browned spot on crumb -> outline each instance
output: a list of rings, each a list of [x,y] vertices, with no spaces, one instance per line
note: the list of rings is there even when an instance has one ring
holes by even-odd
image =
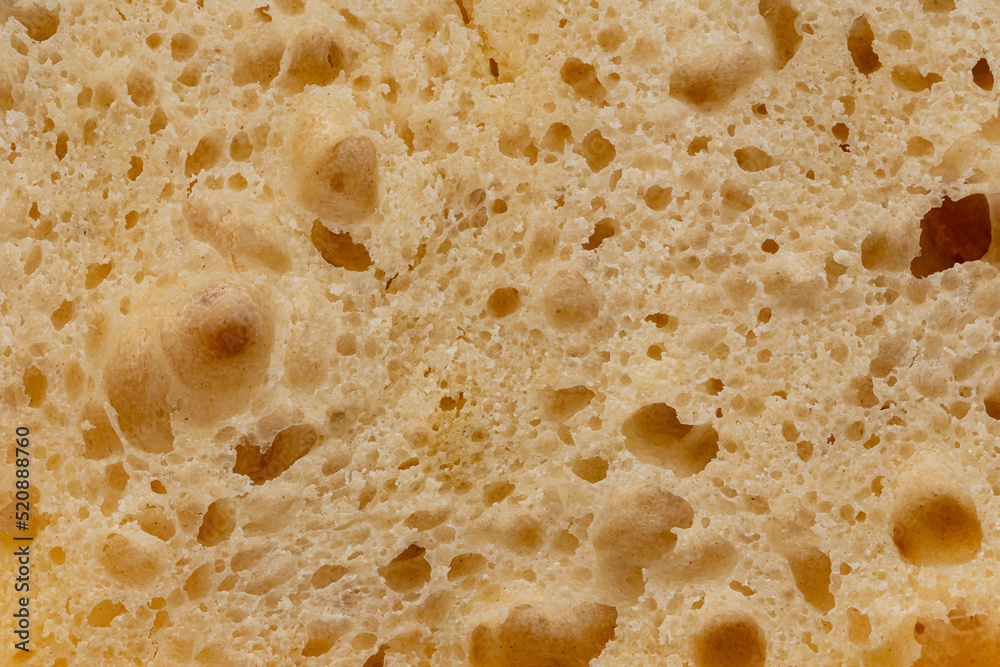
[[[217,331],[211,340],[211,348],[216,357],[223,359],[235,357],[245,351],[250,344],[252,336],[250,328],[244,324],[231,323],[226,325]]]

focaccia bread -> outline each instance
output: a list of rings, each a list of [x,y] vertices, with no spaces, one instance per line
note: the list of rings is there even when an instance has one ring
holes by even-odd
[[[1000,665],[1000,244],[993,246],[1000,189],[1000,107],[992,71],[1000,61],[1000,7],[988,0],[238,0],[0,0],[0,387],[6,456],[0,471],[1,664],[55,665],[614,667],[941,666]],[[18,537],[30,537],[30,653],[14,647]],[[31,471],[30,526],[18,526],[15,481],[18,469]],[[17,463],[16,428],[30,430],[30,464]]]

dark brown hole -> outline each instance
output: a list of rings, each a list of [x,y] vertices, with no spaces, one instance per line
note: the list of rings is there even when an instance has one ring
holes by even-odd
[[[994,84],[994,78],[988,62],[984,57],[977,62],[972,71],[974,83],[983,90],[992,91]]]
[[[847,44],[854,63],[859,72],[867,76],[873,73],[881,68],[881,62],[873,47],[874,33],[866,16],[862,15],[854,21],[848,33]]]
[[[247,348],[251,338],[251,332],[250,327],[242,324],[231,324],[226,326],[217,332],[212,343],[212,348],[216,353],[219,358],[228,358],[236,356],[241,353]]]
[[[992,236],[989,201],[984,194],[974,194],[957,201],[946,198],[940,206],[929,211],[921,221],[920,255],[912,260],[910,268],[914,276],[923,278],[965,262],[981,259],[990,247]]]

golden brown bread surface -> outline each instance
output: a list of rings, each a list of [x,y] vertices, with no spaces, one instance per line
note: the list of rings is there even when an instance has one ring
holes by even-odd
[[[32,429],[34,654],[2,644],[4,665],[469,665],[484,667],[855,665],[869,667],[996,665],[1000,643],[1000,338],[997,224],[1000,118],[993,71],[1000,59],[1000,9],[985,0],[808,1],[804,0],[273,0],[269,2],[0,0],[0,402],[9,450],[0,477],[4,551],[14,550],[14,426]],[[4,590],[13,581],[15,560],[0,556]],[[0,595],[0,614],[9,619],[16,600]]]

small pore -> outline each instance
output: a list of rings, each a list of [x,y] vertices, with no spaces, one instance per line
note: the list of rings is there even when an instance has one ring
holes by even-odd
[[[847,46],[857,70],[862,74],[867,76],[879,70],[882,66],[878,55],[873,48],[874,38],[874,33],[866,16],[862,15],[853,22],[848,32],[847,41]]]
[[[910,270],[915,277],[923,278],[965,262],[981,259],[990,248],[992,236],[989,199],[983,194],[974,194],[957,201],[946,198],[941,205],[928,211],[921,221],[920,255],[912,260]]]

